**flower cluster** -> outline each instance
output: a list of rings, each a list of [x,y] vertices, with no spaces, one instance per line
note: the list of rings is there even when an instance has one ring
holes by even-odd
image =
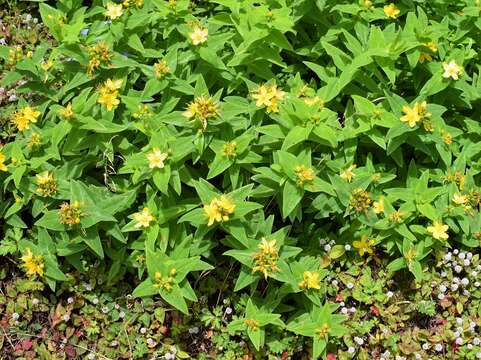
[[[172,290],[174,282],[174,278],[177,272],[178,271],[174,268],[173,267],[170,271],[168,276],[164,276],[159,272],[155,272],[155,282],[153,285],[154,288],[159,289],[163,289],[169,292],[170,291]]]
[[[252,92],[252,96],[256,101],[256,107],[266,107],[267,113],[275,112],[279,111],[278,107],[278,103],[284,98],[285,92],[278,88],[276,84],[272,84],[270,85],[266,84],[262,84]]]
[[[320,275],[319,272],[315,271],[314,272],[308,271],[304,271],[303,274],[303,280],[298,284],[299,288],[304,289],[314,289],[319,290],[320,288],[320,278],[319,280]]]
[[[219,114],[219,107],[216,101],[211,97],[204,96],[200,96],[195,98],[193,102],[189,103],[187,109],[183,112],[183,116],[189,119],[196,119],[201,123],[200,132],[205,131],[207,127],[207,123],[208,119],[217,117]]]
[[[255,266],[252,269],[252,273],[259,272],[263,273],[265,280],[271,274],[280,270],[277,264],[279,257],[279,250],[276,243],[276,240],[269,240],[263,237],[260,244],[258,244],[259,251],[252,254],[254,261]]]
[[[16,126],[19,131],[23,131],[29,129],[30,123],[36,123],[39,116],[40,116],[40,112],[28,106],[26,106],[17,111],[12,115],[11,122]]]
[[[294,168],[297,179],[297,184],[302,187],[306,182],[310,182],[315,179],[315,174],[313,169],[309,167],[307,167],[303,165],[299,165]]]
[[[36,175],[36,181],[37,187],[36,192],[42,195],[43,196],[50,196],[56,193],[57,189],[57,184],[53,174],[48,171],[45,171],[41,173]]]
[[[228,142],[224,144],[223,145],[222,154],[226,157],[235,157],[236,155],[237,142],[233,141],[232,142]]]
[[[159,61],[153,65],[155,77],[158,79],[161,79],[171,72],[171,70],[165,60],[161,60]]]
[[[79,201],[74,201],[71,203],[64,202],[61,206],[59,212],[59,220],[60,224],[69,225],[76,225],[80,223],[80,218],[84,215],[81,209],[81,205]]]
[[[24,255],[20,258],[23,262],[23,266],[28,276],[35,277],[39,276],[40,277],[44,275],[44,261],[43,256],[39,255],[34,255],[29,247],[27,248]]]
[[[122,85],[122,79],[111,80],[113,79],[108,79],[99,87],[98,91],[100,95],[97,100],[98,103],[106,107],[107,110],[110,111],[120,103],[118,97],[119,93],[118,91]]]
[[[427,112],[427,105],[426,100],[420,103],[416,102],[412,108],[407,105],[403,106],[402,110],[405,115],[400,118],[401,121],[406,123],[412,128],[422,121],[427,119],[427,118],[431,117],[431,113]]]
[[[359,213],[367,210],[370,206],[372,202],[372,200],[368,192],[367,191],[360,188],[357,188],[352,191],[349,202],[349,206]]]
[[[208,219],[208,226],[214,225],[214,222],[229,221],[229,215],[234,213],[236,205],[225,195],[221,195],[220,197],[212,199],[212,201],[208,204],[204,205],[204,211]]]
[[[109,62],[111,58],[110,48],[108,44],[102,41],[93,46],[88,47],[87,49],[89,56],[89,61],[87,69],[87,73],[89,76],[93,76],[93,72],[100,67],[101,64],[104,63]]]

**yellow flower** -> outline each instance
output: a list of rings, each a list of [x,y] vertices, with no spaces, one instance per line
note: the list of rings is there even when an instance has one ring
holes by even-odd
[[[416,127],[417,123],[421,121],[421,117],[417,110],[416,105],[412,108],[408,107],[410,106],[404,105],[406,106],[403,106],[402,110],[405,115],[399,119],[403,122],[407,122],[408,124],[411,128]]]
[[[430,41],[430,42],[424,44],[426,47],[430,49],[433,53],[437,52],[438,48],[436,43],[434,41]]]
[[[208,219],[208,226],[211,226],[214,222],[229,221],[229,215],[235,211],[235,204],[229,199],[224,195],[223,195],[218,198],[213,199],[210,204],[205,204],[203,208],[206,215]]]
[[[49,61],[43,62],[42,61],[41,66],[44,71],[48,71],[54,64],[55,63],[51,60],[47,60]]]
[[[357,166],[358,165],[354,164],[350,166],[349,167],[349,168],[345,170],[340,173],[340,177],[350,183],[355,175],[353,172],[353,171]]]
[[[254,319],[247,319],[245,320],[244,321],[245,325],[252,331],[256,331],[258,330],[260,325],[258,321]]]
[[[0,171],[2,171],[6,172],[8,170],[7,167],[4,163],[6,159],[5,154],[3,154],[0,150]]]
[[[76,225],[80,223],[80,220],[83,215],[79,201],[74,201],[71,203],[64,202],[61,206],[59,212],[59,223],[67,225]]]
[[[359,241],[354,241],[353,243],[353,247],[357,249],[360,256],[364,256],[365,253],[372,254],[373,254],[373,249],[372,247],[374,243],[374,240],[370,239],[369,240],[367,235],[363,235]]]
[[[151,215],[150,210],[146,207],[140,212],[134,213],[133,215],[133,219],[137,222],[134,227],[136,228],[145,227],[145,228],[149,226],[150,222],[154,221],[154,217]]]
[[[424,63],[424,61],[426,61],[431,62],[433,59],[431,55],[427,53],[422,52],[420,55],[419,59],[419,63]]]
[[[305,182],[309,182],[313,180],[314,180],[315,176],[314,170],[312,168],[304,166],[305,165],[300,165],[295,167],[295,171],[297,178],[297,183],[299,186],[303,186]]]
[[[266,280],[272,272],[280,271],[279,270],[277,263],[279,257],[278,252],[279,250],[276,243],[276,240],[269,240],[263,237],[258,245],[259,251],[252,254],[253,260],[254,258],[255,265],[252,269],[252,272],[262,272]]]
[[[121,88],[123,80],[121,79],[110,79],[110,78],[106,80],[103,87],[101,87],[101,92],[113,92]]]
[[[278,102],[284,98],[285,92],[278,88],[276,84],[270,85],[261,85],[253,92],[252,96],[256,101],[256,107],[266,107],[268,113],[275,112],[279,112],[278,106]]]
[[[299,287],[302,289],[314,289],[319,290],[320,286],[319,282],[320,282],[319,276],[320,276],[318,272],[304,271],[303,274],[303,281],[299,283]]]
[[[390,18],[394,19],[399,15],[400,11],[396,6],[394,3],[392,3],[388,5],[385,5],[383,9],[385,14],[388,18]]]
[[[27,275],[33,277],[39,276],[43,276],[44,272],[44,261],[43,256],[37,255],[33,255],[32,251],[27,247],[25,254],[20,258],[23,262],[23,266],[25,270]]]
[[[98,90],[100,94],[99,98],[97,100],[98,103],[105,106],[109,112],[121,102],[118,99],[118,90],[122,85],[122,79],[111,80],[113,79],[107,79],[99,88]]]
[[[453,195],[453,197],[452,201],[456,204],[461,205],[466,203],[467,201],[468,203],[469,197],[466,195],[464,195],[457,193]]]
[[[375,201],[373,204],[374,213],[379,214],[384,212],[384,196],[381,196],[379,199],[379,201]]]
[[[443,68],[444,72],[442,76],[447,79],[451,78],[454,80],[458,80],[460,75],[462,74],[462,67],[458,65],[455,61],[456,60],[451,60],[449,63],[443,62]]]
[[[234,141],[230,142],[228,142],[224,144],[223,143],[223,148],[222,152],[225,157],[232,157],[236,156],[236,153],[237,143]]]
[[[113,20],[122,16],[123,12],[123,10],[122,5],[109,2],[106,6],[106,10],[104,14],[112,20]]]
[[[164,153],[161,152],[158,148],[154,148],[152,152],[151,152],[146,155],[149,162],[149,168],[154,169],[152,168],[157,168],[161,169],[164,168],[164,162],[168,156],[168,154]]]
[[[38,187],[37,187],[36,191],[42,195],[45,196],[49,196],[55,193],[57,189],[57,185],[54,177],[53,174],[48,172],[49,171],[44,171],[44,172],[36,175],[36,182]]]
[[[22,131],[28,129],[29,129],[29,124],[32,123],[36,123],[38,118],[40,114],[40,112],[35,110],[32,108],[28,106],[26,106],[13,114],[11,121],[16,126],[18,130]]]
[[[449,228],[448,225],[444,225],[442,222],[434,221],[432,225],[427,227],[427,231],[432,234],[433,237],[438,240],[446,240],[450,237],[449,236],[447,232]]]
[[[199,45],[207,41],[208,35],[208,29],[200,26],[194,26],[193,31],[189,33],[189,37],[193,45]]]
[[[58,111],[59,115],[67,119],[69,119],[73,117],[74,115],[74,113],[72,109],[72,104],[70,103],[65,107],[63,107]]]
[[[218,105],[212,97],[200,96],[195,98],[193,102],[189,103],[187,108],[182,115],[189,119],[193,118],[197,118],[200,122],[201,128],[201,132],[207,128],[207,121],[209,118],[213,118],[219,115],[219,109]]]
[[[160,79],[162,78],[171,71],[165,60],[161,60],[153,65],[156,78]]]

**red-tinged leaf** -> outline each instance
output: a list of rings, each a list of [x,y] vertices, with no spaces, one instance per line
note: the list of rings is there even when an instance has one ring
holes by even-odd
[[[30,350],[31,346],[32,348],[33,341],[30,339],[25,339],[23,340],[21,345],[23,350],[26,351]]]
[[[326,359],[329,360],[336,360],[336,356],[332,353],[328,353]]]
[[[65,348],[65,352],[69,358],[75,358],[77,355],[74,347],[70,344],[68,344]]]

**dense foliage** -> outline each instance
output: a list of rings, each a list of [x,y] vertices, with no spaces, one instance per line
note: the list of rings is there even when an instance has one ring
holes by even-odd
[[[60,295],[77,279],[88,279],[108,290],[129,283],[134,298],[153,299],[185,315],[199,313],[198,304],[216,308],[201,317],[203,326],[244,341],[213,357],[237,358],[243,353],[260,359],[277,354],[284,359],[296,353],[315,358],[388,358],[392,353],[417,358],[481,358],[481,341],[475,335],[481,313],[478,276],[481,229],[479,178],[481,81],[478,62],[481,30],[479,1],[401,1],[394,3],[364,0],[356,2],[289,0],[125,0],[120,3],[98,0],[84,7],[81,0],[61,0],[54,4],[40,3],[39,14],[52,39],[34,40],[33,45],[16,41],[0,46],[3,68],[0,86],[15,87],[19,98],[0,100],[16,104],[2,123],[0,156],[2,255],[15,255],[29,282],[18,293],[43,290],[43,283]],[[407,344],[399,332],[409,317],[416,342]],[[419,324],[425,316],[434,319],[442,312],[447,329]],[[237,313],[217,307],[224,293],[232,294]],[[158,340],[152,341],[137,354],[124,344],[131,357],[147,356]],[[405,286],[400,302],[393,301],[393,291]],[[164,358],[187,357],[188,353],[175,350]],[[18,317],[9,312],[9,325],[18,324]],[[369,310],[356,315],[356,303]],[[372,350],[362,347],[369,337]]]

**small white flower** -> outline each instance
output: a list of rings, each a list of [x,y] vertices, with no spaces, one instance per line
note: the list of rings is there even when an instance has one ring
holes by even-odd
[[[175,355],[171,353],[169,353],[169,352],[165,354],[164,357],[167,360],[173,360],[175,359]]]
[[[443,293],[447,291],[447,287],[443,284],[442,283],[439,287],[439,291],[442,293]]]
[[[471,264],[470,260],[466,259],[463,261],[464,266],[467,267]]]
[[[225,310],[225,313],[228,315],[232,314],[233,310],[231,307],[227,307]]]
[[[478,273],[478,272],[473,270],[471,273],[472,278],[473,277],[477,277]]]
[[[466,254],[463,252],[461,252],[458,256],[459,259],[464,260],[466,258]]]
[[[428,350],[430,346],[429,345],[428,343],[423,343],[422,348],[424,350]]]
[[[456,265],[454,268],[454,269],[456,273],[460,273],[462,271],[462,267],[460,265]]]
[[[447,272],[446,271],[442,271],[440,275],[442,276],[440,277],[446,277],[447,276]]]
[[[467,348],[468,350],[472,350],[473,349],[473,345],[471,344],[467,344]]]
[[[125,316],[126,315],[125,312],[121,311],[120,313],[119,311],[119,318],[123,319]]]
[[[333,284],[331,285],[337,286],[338,285],[338,281],[335,279],[334,280],[333,279],[331,283]]]
[[[476,358],[481,359],[481,352],[477,352],[476,354]]]
[[[99,299],[98,298],[94,298],[92,301],[93,304],[96,305],[99,303]]]
[[[351,249],[351,245],[347,244],[344,246],[345,250],[346,251],[350,251]]]
[[[87,291],[92,291],[92,286],[89,284],[87,282],[84,286]]]
[[[348,289],[352,289],[354,286],[354,284],[353,283],[349,283],[346,285]]]
[[[364,344],[364,340],[360,337],[355,336],[354,339],[355,342],[360,346],[362,346]]]
[[[444,349],[443,348],[442,344],[439,344],[439,343],[434,346],[435,351],[440,352]]]
[[[346,306],[345,305],[344,301],[342,301],[338,304],[342,307]]]
[[[116,310],[120,309],[120,305],[116,303],[114,306],[114,307]]]
[[[461,336],[461,333],[459,331],[455,331],[453,335],[454,335],[455,338],[457,338]]]
[[[95,360],[96,358],[94,354],[93,353],[89,353],[87,357],[88,360]]]
[[[355,313],[357,311],[355,307],[351,307],[350,310],[351,313]]]
[[[451,289],[452,291],[456,291],[458,289],[459,285],[455,283],[451,285]]]
[[[463,319],[459,317],[456,318],[456,322],[458,325],[462,325],[463,323]]]
[[[341,313],[345,315],[349,314],[348,313],[348,309],[346,307],[342,307],[341,309]]]
[[[465,289],[464,291],[463,289],[463,295],[465,296],[469,296],[470,294],[470,292],[469,291]]]
[[[473,339],[473,344],[477,346],[481,344],[481,339],[480,339],[476,337],[476,338]]]
[[[140,332],[141,334],[145,334],[147,331],[148,330],[144,327],[142,327],[141,329],[140,327]]]
[[[324,249],[326,252],[330,252],[331,250],[331,246],[329,244],[325,244],[327,245],[324,245]]]
[[[119,344],[117,340],[112,340],[114,341],[111,341],[110,345],[111,347],[115,347],[119,345],[117,344]]]
[[[319,240],[319,242],[321,246],[325,244],[326,244],[327,240],[326,242],[326,239],[322,238]]]
[[[74,301],[73,297],[69,297],[67,300],[68,305],[69,304],[72,304]]]
[[[190,334],[195,334],[199,333],[199,328],[197,327],[190,327],[192,328],[188,328],[190,329],[188,330]]]
[[[353,354],[355,352],[355,348],[351,346],[347,349],[347,351],[348,353]]]
[[[477,265],[476,270],[481,271],[481,265]]]
[[[32,300],[32,305],[36,306],[37,305],[40,303],[39,299],[35,298]]]
[[[471,259],[473,256],[474,255],[470,252],[468,252],[466,256],[467,258],[467,259],[471,260]]]
[[[109,308],[107,306],[103,306],[105,307],[102,307],[101,311],[105,314],[109,312]]]
[[[446,296],[442,293],[439,293],[437,297],[439,300],[443,300],[445,297]]]
[[[395,294],[391,291],[388,291],[386,294],[387,297],[390,298]]]
[[[13,320],[17,320],[21,317],[20,316],[17,312],[13,312],[15,313],[12,313],[12,318]]]
[[[420,354],[416,353],[415,353],[414,357],[415,355],[415,359],[421,359],[422,357]]]
[[[458,249],[454,249],[453,252],[454,255],[456,255],[460,252],[459,251]]]
[[[453,278],[453,283],[459,283],[460,281],[460,279],[456,277]]]
[[[63,319],[66,323],[67,322],[70,320],[70,315],[69,314],[65,314],[64,316],[63,314]]]
[[[467,278],[463,278],[461,281],[461,284],[465,286],[467,286],[469,284],[469,280]]]
[[[147,338],[147,339],[146,341],[149,346],[153,346],[151,345],[155,344],[155,341],[151,338]]]

